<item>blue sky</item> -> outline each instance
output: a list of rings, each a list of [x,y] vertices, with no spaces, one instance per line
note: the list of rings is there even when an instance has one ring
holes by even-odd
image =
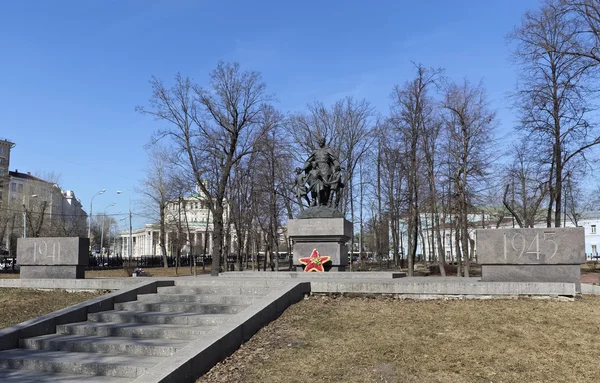
[[[428,66],[444,68],[451,79],[459,81],[466,77],[473,82],[483,80],[500,121],[498,136],[506,134],[513,126],[513,117],[506,97],[516,84],[516,72],[508,60],[509,48],[504,37],[518,23],[525,10],[539,7],[538,0],[484,1],[480,0],[364,1],[194,1],[190,0],[58,1],[0,1],[0,136],[15,142],[10,167],[23,172],[41,173],[56,172],[61,174],[61,188],[74,190],[88,211],[91,196],[104,187],[108,191],[94,199],[94,211],[98,212],[113,201],[118,202],[107,213],[127,212],[128,198],[138,200],[133,190],[143,176],[147,159],[144,147],[159,124],[135,112],[135,106],[147,104],[151,89],[148,81],[153,74],[169,83],[177,71],[205,84],[210,71],[219,60],[240,62],[243,68],[262,72],[269,91],[277,96],[279,108],[285,112],[301,110],[308,102],[319,100],[329,103],[347,95],[367,99],[383,114],[387,113],[390,92],[394,84],[401,84],[414,74],[412,61]],[[142,226],[148,220],[137,216],[133,226]],[[116,189],[125,192],[117,197]]]

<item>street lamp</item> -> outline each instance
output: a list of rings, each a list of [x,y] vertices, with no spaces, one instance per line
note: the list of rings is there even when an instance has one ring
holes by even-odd
[[[129,257],[128,257],[131,262],[132,259],[133,252],[132,243],[133,245],[132,238],[132,215],[130,201],[130,197],[129,200],[129,205],[128,203],[129,209],[129,235],[128,252]],[[117,191],[117,194],[121,194],[123,192],[121,191]]]
[[[117,202],[113,202],[113,203],[106,206],[103,213],[102,227],[101,230],[101,244],[100,249],[101,255],[103,252],[103,244],[104,230],[105,222],[106,210],[110,207],[114,206],[116,203]]]
[[[23,195],[23,238],[26,238],[26,212],[25,199],[25,195]],[[37,196],[36,194],[32,194],[30,198],[36,198]]]
[[[91,198],[90,205],[90,213],[88,227],[88,238],[92,239],[91,238],[91,223],[93,216],[92,205],[94,197],[98,195],[103,194],[106,190],[107,189],[102,189],[102,190],[98,192]],[[91,249],[91,245],[90,243],[90,247]]]

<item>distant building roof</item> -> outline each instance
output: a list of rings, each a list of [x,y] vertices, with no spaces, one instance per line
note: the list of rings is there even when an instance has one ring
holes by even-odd
[[[579,219],[600,219],[600,211],[593,210],[595,211],[584,211],[580,213]]]
[[[24,179],[39,181],[43,182],[47,182],[37,177],[33,176],[28,172],[29,173],[19,173],[18,170],[13,171],[9,171],[9,176],[12,177]]]

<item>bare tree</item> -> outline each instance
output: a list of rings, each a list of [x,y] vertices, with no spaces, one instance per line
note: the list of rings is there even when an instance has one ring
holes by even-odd
[[[404,257],[404,253],[402,241],[401,213],[402,195],[404,194],[406,178],[402,152],[400,134],[391,122],[387,121],[379,125],[378,134],[381,138],[381,170],[382,198],[384,198],[387,213],[386,217],[389,221],[392,240],[392,249],[394,265],[399,267],[400,259]]]
[[[421,233],[420,229],[421,223],[421,210],[420,206],[421,188],[427,182],[422,176],[422,155],[424,146],[427,163],[426,168],[430,187],[435,184],[434,158],[435,142],[441,126],[440,122],[436,121],[436,113],[433,101],[428,94],[429,89],[433,86],[440,75],[439,71],[426,69],[420,65],[416,65],[417,74],[414,79],[407,82],[401,87],[396,85],[392,93],[391,123],[401,132],[405,146],[407,181],[406,199],[407,207],[408,238],[409,242],[408,255],[408,275],[413,276],[414,262],[417,253],[418,239]]]
[[[542,202],[547,197],[548,189],[547,181],[545,181],[545,173],[536,157],[530,154],[534,152],[534,148],[525,140],[518,144],[513,145],[512,150],[514,154],[513,162],[509,165],[504,182],[505,186],[502,200],[504,205],[512,215],[520,228],[533,228],[539,217],[539,210]]]
[[[570,26],[576,33],[569,36],[570,40],[570,44],[563,46],[552,46],[550,50],[554,53],[563,54],[574,56],[585,61],[584,65],[589,68],[599,67],[600,63],[600,3],[596,0],[546,0],[543,4],[542,11],[560,14],[563,19],[570,24]]]
[[[512,55],[520,70],[520,84],[515,95],[515,102],[520,113],[521,125],[529,134],[526,139],[540,144],[539,149],[549,154],[543,162],[548,169],[548,190],[547,225],[560,227],[563,208],[563,188],[564,170],[573,159],[586,160],[586,155],[592,147],[600,144],[600,136],[589,120],[589,115],[592,110],[590,103],[590,91],[587,86],[590,80],[587,63],[581,60],[580,56],[566,53],[580,48],[580,31],[577,24],[557,1],[547,1],[539,11],[527,12],[524,16],[521,24],[509,36],[510,40],[516,43]]]
[[[484,181],[489,167],[490,157],[490,150],[493,140],[493,131],[495,119],[495,112],[489,109],[486,93],[482,84],[474,85],[466,80],[461,84],[450,84],[446,92],[444,100],[444,107],[447,111],[444,117],[445,127],[447,135],[447,151],[450,157],[449,172],[453,188],[453,199],[455,222],[455,243],[457,262],[460,269],[461,253],[464,257],[464,276],[468,278],[470,264],[469,245],[468,216],[473,195],[476,194],[478,183]]]
[[[266,87],[258,72],[242,71],[239,65],[220,62],[210,75],[210,87],[204,88],[177,74],[174,87],[168,88],[157,78],[152,78],[151,82],[153,90],[149,108],[137,107],[140,112],[151,115],[160,120],[167,122],[167,127],[158,131],[154,140],[170,137],[181,159],[186,162],[198,186],[207,197],[213,218],[213,267],[211,273],[214,277],[219,274],[224,238],[224,204],[230,176],[234,165],[254,151],[254,144],[263,139],[267,133],[259,123],[264,110],[263,104],[272,98],[265,93]]]
[[[168,255],[166,239],[167,225],[166,214],[169,202],[171,199],[175,198],[175,194],[173,179],[174,174],[173,163],[173,159],[170,154],[170,150],[163,146],[157,144],[148,148],[148,156],[149,162],[145,177],[141,182],[140,186],[135,188],[136,192],[143,196],[144,201],[143,205],[147,211],[148,215],[158,220],[159,226],[159,244],[163,258],[163,266],[168,269],[167,253]]]

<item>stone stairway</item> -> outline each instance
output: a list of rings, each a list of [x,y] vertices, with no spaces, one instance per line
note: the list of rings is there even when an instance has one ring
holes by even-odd
[[[138,295],[138,300],[114,304],[114,310],[89,314],[86,322],[57,325],[56,333],[20,340],[20,348],[0,351],[0,382],[78,382],[130,382],[143,373],[168,359],[181,349],[209,335],[219,326],[234,322],[237,314],[241,313],[252,304],[265,297],[271,290],[259,281],[240,284],[217,280],[189,281],[169,287],[158,287],[158,293]]]

